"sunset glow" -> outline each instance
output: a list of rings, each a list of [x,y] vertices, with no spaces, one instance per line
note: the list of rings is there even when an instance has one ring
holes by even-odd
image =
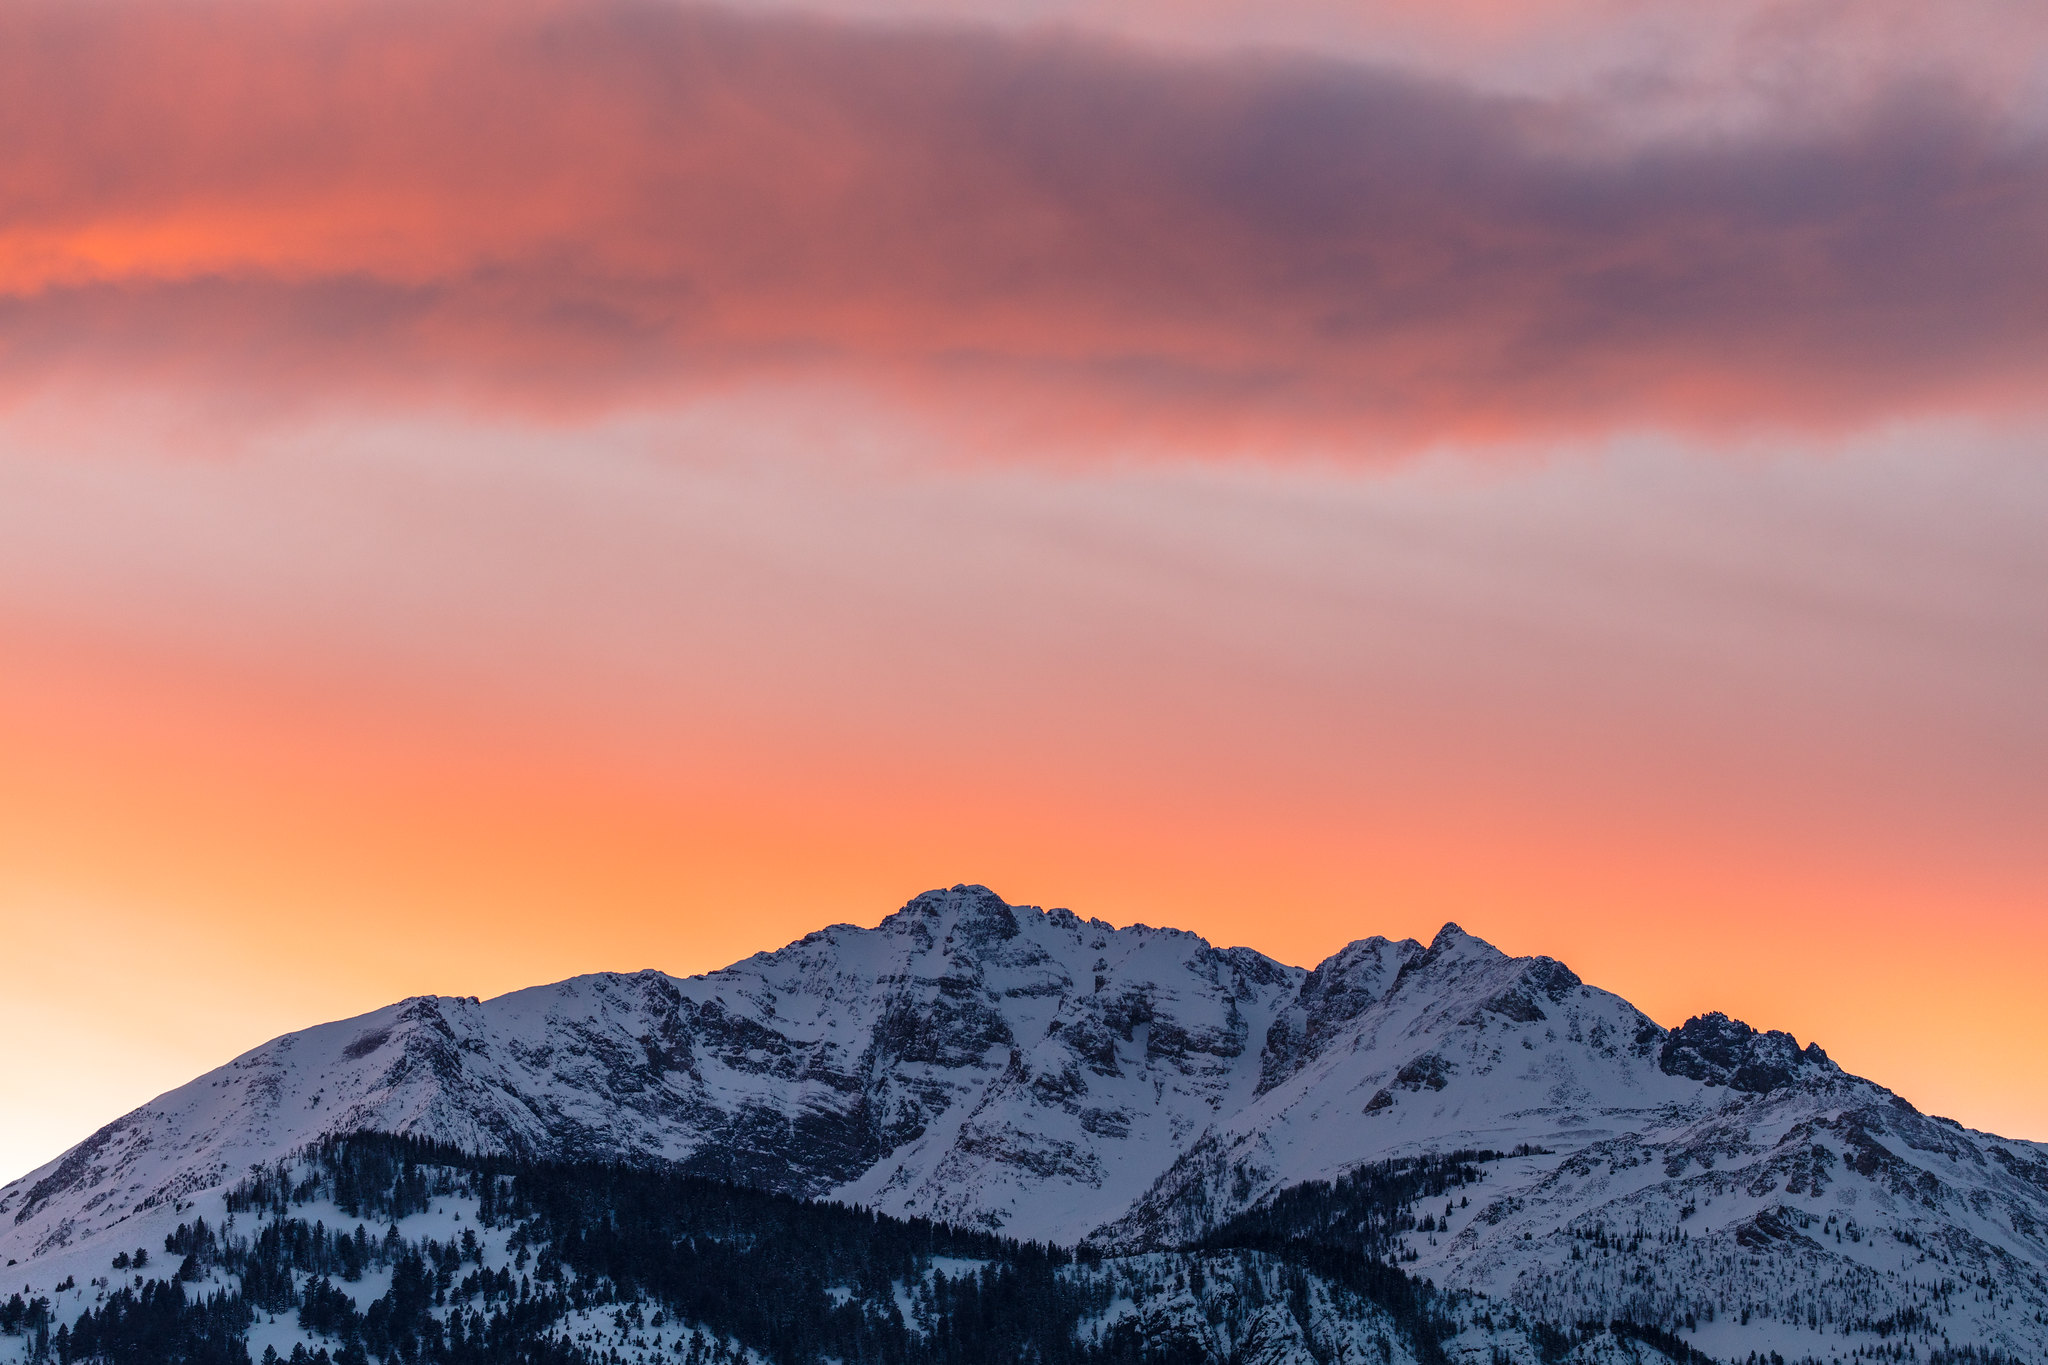
[[[1735,6],[1677,32],[1610,4],[1399,6],[1048,6],[281,0],[7,1],[0,23],[0,917],[7,938],[0,1179],[23,1173],[134,1104],[275,1034],[419,993],[486,995],[596,969],[702,971],[957,881],[1115,921],[1177,925],[1306,965],[1366,934],[1428,938],[1449,919],[1513,952],[1550,954],[1669,1025],[1708,1008],[1788,1031],[1935,1114],[2048,1139],[2048,1037],[2035,994],[2048,961],[2048,103],[1990,0],[1933,20],[1905,7]]]

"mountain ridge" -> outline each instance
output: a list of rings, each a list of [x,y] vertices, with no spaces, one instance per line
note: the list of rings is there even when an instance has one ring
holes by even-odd
[[[1430,942],[1361,938],[1307,971],[1179,929],[1126,926],[1009,903],[966,884],[917,897],[872,930],[839,924],[701,976],[599,973],[490,999],[424,996],[273,1040],[120,1119],[0,1193],[0,1257],[56,1267],[164,1221],[260,1166],[334,1134],[374,1130],[535,1157],[659,1163],[730,1182],[1128,1256],[1182,1247],[1279,1194],[1382,1163],[1465,1149],[1505,1152],[1464,1205],[1402,1243],[1405,1264],[1448,1288],[1499,1300],[1542,1321],[1704,1322],[1708,1341],[1737,1296],[1771,1323],[1880,1319],[1879,1304],[1954,1303],[1922,1283],[1921,1264],[1987,1283],[1965,1339],[2048,1353],[2048,1148],[1931,1119],[1883,1087],[1841,1071],[1817,1045],[1706,1013],[1670,1031],[1550,957],[1511,957],[1449,923]],[[1624,1225],[1665,1249],[1654,1272],[1586,1258],[1584,1243]]]

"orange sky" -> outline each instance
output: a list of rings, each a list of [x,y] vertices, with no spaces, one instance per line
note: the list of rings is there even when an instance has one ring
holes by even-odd
[[[271,1035],[420,991],[487,994],[595,968],[702,970],[961,879],[1120,922],[1172,923],[1306,964],[1365,933],[1427,936],[1450,917],[1512,951],[1551,953],[1670,1024],[1708,1007],[1794,1032],[1929,1109],[2020,1136],[2048,1136],[2048,1036],[2031,996],[2048,959],[2048,487],[2038,358],[2048,340],[2048,147],[2018,105],[2005,10],[1965,5],[1932,36],[1896,7],[1729,18],[1688,48],[1620,6],[1557,5],[1558,24],[1605,38],[1574,58],[1487,8],[1389,7],[1370,33],[1318,4],[1188,11],[1183,33],[1142,4],[1102,12],[1115,41],[1030,26],[1066,10],[1015,6],[987,27],[877,27],[873,6],[712,12],[639,3],[358,5],[121,0],[0,13],[0,453],[0,925],[14,963],[0,1025],[0,1178],[25,1170],[131,1105]],[[1778,96],[1714,63],[1808,61],[1816,34],[1842,40],[1802,119],[1756,119]],[[1684,51],[1654,112],[1605,77]]]

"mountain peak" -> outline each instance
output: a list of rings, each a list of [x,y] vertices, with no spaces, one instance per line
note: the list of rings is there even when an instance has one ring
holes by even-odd
[[[1004,940],[1018,934],[1018,924],[1014,908],[988,887],[977,884],[957,884],[951,887],[929,890],[914,897],[890,919],[904,917],[950,933],[963,934],[973,941]]]
[[[1465,930],[1454,921],[1446,921],[1431,940],[1429,950],[1432,954],[1444,955],[1464,949],[1475,947],[1482,950],[1492,950],[1492,945]]]
[[[905,904],[899,912],[940,918],[950,912],[986,910],[994,907],[1009,908],[1007,902],[989,888],[979,884],[957,884],[949,888],[936,888],[920,893]]]
[[[1487,941],[1467,931],[1455,922],[1447,921],[1432,939],[1423,958],[1417,965],[1421,967],[1448,960],[1483,961],[1506,958],[1506,954]]]

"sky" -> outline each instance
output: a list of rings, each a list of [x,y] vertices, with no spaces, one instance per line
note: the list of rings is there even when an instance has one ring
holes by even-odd
[[[1365,935],[1428,937],[1448,919],[1512,952],[1554,955],[1670,1026],[1709,1008],[1795,1034],[1930,1111],[2013,1136],[2048,1135],[2048,492],[2048,11],[2027,3],[1326,3],[1322,0],[788,0],[718,8],[666,0],[6,0],[0,7],[0,1005],[0,1180],[29,1170],[127,1109],[279,1033],[421,993],[488,995],[595,969],[703,971],[958,881],[1111,921],[1178,925],[1305,966]]]

